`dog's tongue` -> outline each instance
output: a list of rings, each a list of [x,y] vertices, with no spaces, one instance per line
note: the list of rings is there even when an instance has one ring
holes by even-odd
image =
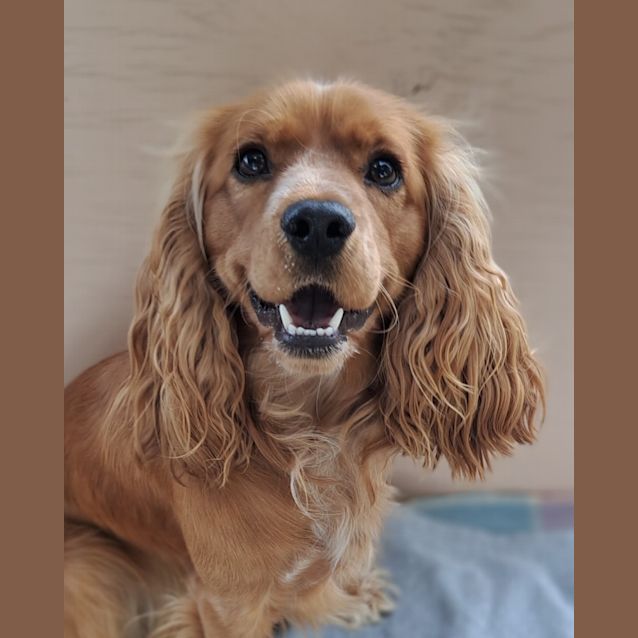
[[[297,291],[291,300],[285,304],[288,311],[292,318],[294,325],[307,328],[323,328],[328,327],[330,321],[340,307],[330,292],[317,286],[307,286]]]

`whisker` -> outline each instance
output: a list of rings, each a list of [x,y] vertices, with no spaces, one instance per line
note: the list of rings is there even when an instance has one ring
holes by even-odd
[[[397,274],[386,271],[384,274],[384,276],[391,280],[412,290],[417,290],[417,288],[413,282],[404,278]]]
[[[382,319],[384,326],[382,330],[376,330],[370,331],[374,334],[387,334],[397,327],[398,327],[400,322],[398,310],[394,301],[389,293],[382,283],[380,286],[380,293],[388,303],[392,312],[393,320],[389,327],[385,328],[385,318],[380,304],[378,298],[375,299],[375,303]]]

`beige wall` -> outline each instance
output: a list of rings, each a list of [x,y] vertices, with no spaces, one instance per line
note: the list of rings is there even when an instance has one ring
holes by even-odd
[[[236,98],[269,81],[299,74],[329,79],[341,74],[352,76],[407,97],[437,113],[458,118],[471,124],[465,131],[471,142],[489,151],[487,194],[494,212],[494,241],[497,260],[509,273],[524,308],[532,336],[550,377],[548,416],[538,443],[495,465],[495,472],[481,488],[572,488],[572,92],[572,3],[550,0],[516,2],[512,0],[352,1],[323,0],[319,2],[192,0],[66,0],[65,85],[66,250],[65,255],[65,371],[67,381],[96,360],[123,347],[131,309],[132,284],[160,208],[165,166],[155,150],[169,146],[176,134],[172,124],[194,110]],[[467,486],[451,486],[446,467],[426,475],[402,463],[397,481],[412,490],[445,490]]]

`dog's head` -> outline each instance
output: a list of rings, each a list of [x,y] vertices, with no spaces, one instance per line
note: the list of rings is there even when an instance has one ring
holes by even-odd
[[[398,300],[424,249],[427,224],[417,121],[399,100],[371,90],[345,84],[325,88],[311,83],[298,83],[259,96],[246,103],[212,114],[201,135],[207,140],[195,162],[198,179],[194,218],[204,260],[213,268],[230,301],[239,305],[263,338],[263,347],[272,348],[274,358],[294,375],[326,374],[339,368],[381,316],[389,316],[393,299]]]
[[[260,94],[243,103],[215,110],[204,118],[187,153],[138,285],[138,314],[131,329],[132,381],[136,386],[136,423],[151,412],[156,429],[142,437],[143,448],[158,439],[168,456],[188,458],[195,449],[212,449],[205,462],[222,461],[225,476],[234,459],[250,455],[249,417],[241,346],[268,350],[273,365],[296,377],[335,375],[362,349],[378,353],[379,413],[386,423],[387,439],[411,455],[431,459],[445,453],[456,471],[479,474],[493,451],[508,452],[514,441],[531,441],[533,414],[542,394],[541,383],[508,282],[491,258],[485,208],[469,151],[443,123],[425,117],[399,99],[354,83],[318,84],[300,81]]]

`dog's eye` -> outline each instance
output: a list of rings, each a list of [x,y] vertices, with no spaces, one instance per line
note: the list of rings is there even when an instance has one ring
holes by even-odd
[[[249,148],[241,151],[238,155],[235,168],[238,174],[246,178],[256,177],[271,174],[265,153],[261,149],[255,148]]]
[[[398,162],[394,158],[387,156],[383,156],[375,159],[370,163],[365,177],[367,181],[371,182],[385,189],[395,189],[401,184],[401,174]]]

